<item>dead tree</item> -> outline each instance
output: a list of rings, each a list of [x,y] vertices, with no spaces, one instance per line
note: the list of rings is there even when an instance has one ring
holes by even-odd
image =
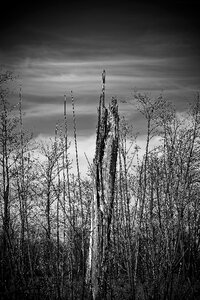
[[[108,288],[109,262],[109,254],[111,234],[111,225],[114,201],[114,191],[118,146],[118,127],[119,121],[117,100],[113,98],[108,109],[105,106],[105,70],[102,75],[103,83],[98,112],[98,123],[97,127],[96,150],[93,166],[94,184],[93,186],[94,190],[94,197],[91,206],[91,224],[90,241],[88,261],[87,280],[89,282],[92,291],[93,299],[105,299],[107,294]]]

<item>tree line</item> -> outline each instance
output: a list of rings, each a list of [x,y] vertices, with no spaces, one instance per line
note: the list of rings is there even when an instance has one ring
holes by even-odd
[[[21,90],[16,106],[10,105],[8,83],[13,80],[13,73],[3,70],[0,75],[0,265],[0,299],[7,299],[184,299],[197,299],[200,292],[200,179],[199,171],[200,157],[200,110],[199,95],[184,115],[180,117],[172,105],[161,95],[152,99],[147,94],[135,93],[133,101],[128,104],[136,105],[146,125],[146,146],[142,157],[134,133],[134,124],[129,124],[118,112],[117,100],[113,98],[107,109],[105,101],[105,72],[102,76],[103,87],[98,110],[96,148],[93,163],[88,165],[88,177],[82,178],[78,157],[75,105],[72,94],[73,118],[77,173],[71,174],[70,143],[68,135],[68,122],[66,108],[66,96],[64,100],[63,121],[56,125],[54,137],[47,142],[36,143],[30,133],[25,130],[23,122],[23,105]],[[159,138],[159,144],[152,148],[151,144],[154,137]]]

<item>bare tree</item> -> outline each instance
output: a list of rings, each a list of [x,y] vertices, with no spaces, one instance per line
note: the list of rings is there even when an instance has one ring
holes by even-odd
[[[2,233],[3,240],[2,247],[2,255],[1,259],[2,263],[2,290],[6,289],[10,281],[13,259],[11,239],[11,180],[12,176],[13,156],[13,152],[19,147],[18,136],[17,128],[19,123],[19,119],[17,117],[14,113],[14,108],[8,103],[9,90],[7,86],[9,82],[14,79],[12,73],[3,71],[0,74],[0,168],[0,178],[1,186],[0,190],[1,212],[3,228]]]

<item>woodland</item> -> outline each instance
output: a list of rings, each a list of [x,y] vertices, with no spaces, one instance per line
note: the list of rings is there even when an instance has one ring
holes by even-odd
[[[186,112],[180,116],[171,104],[161,94],[157,97],[150,97],[146,94],[136,92],[130,105],[136,106],[146,125],[146,143],[142,156],[134,130],[134,124],[129,124],[118,109],[118,100],[113,97],[108,105],[105,98],[105,70],[102,74],[102,90],[97,111],[96,141],[96,147],[93,162],[88,162],[88,176],[82,176],[79,160],[75,105],[75,101],[72,93],[73,123],[77,173],[71,173],[70,142],[68,131],[67,100],[65,96],[63,103],[63,121],[55,125],[55,136],[47,142],[36,143],[31,133],[24,128],[23,100],[21,89],[15,106],[11,104],[9,82],[16,79],[10,71],[0,71],[0,299],[4,300],[91,299],[175,300],[200,299],[200,137],[200,100],[198,94]],[[151,148],[151,143],[154,137],[159,138],[159,144]]]

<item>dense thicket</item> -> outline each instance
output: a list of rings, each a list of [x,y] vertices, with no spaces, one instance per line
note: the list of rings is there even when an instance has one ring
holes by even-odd
[[[181,116],[176,113],[171,105],[161,97],[152,100],[147,95],[135,94],[135,100],[146,125],[146,143],[143,157],[134,137],[132,130],[122,116],[120,122],[117,167],[115,177],[115,190],[111,213],[109,232],[109,251],[106,262],[106,299],[197,299],[200,292],[200,168],[200,104],[198,98],[187,113]],[[19,96],[19,104],[13,108],[9,103],[9,92],[5,86],[12,78],[12,74],[5,72],[0,77],[0,251],[0,299],[92,299],[91,284],[86,278],[88,262],[91,216],[91,209],[94,198],[94,169],[90,165],[87,179],[71,174],[69,155],[70,151],[67,130],[66,105],[64,110],[63,123],[56,127],[55,138],[45,143],[36,144],[24,130],[23,121],[21,94]],[[155,136],[159,142],[153,147]]]

